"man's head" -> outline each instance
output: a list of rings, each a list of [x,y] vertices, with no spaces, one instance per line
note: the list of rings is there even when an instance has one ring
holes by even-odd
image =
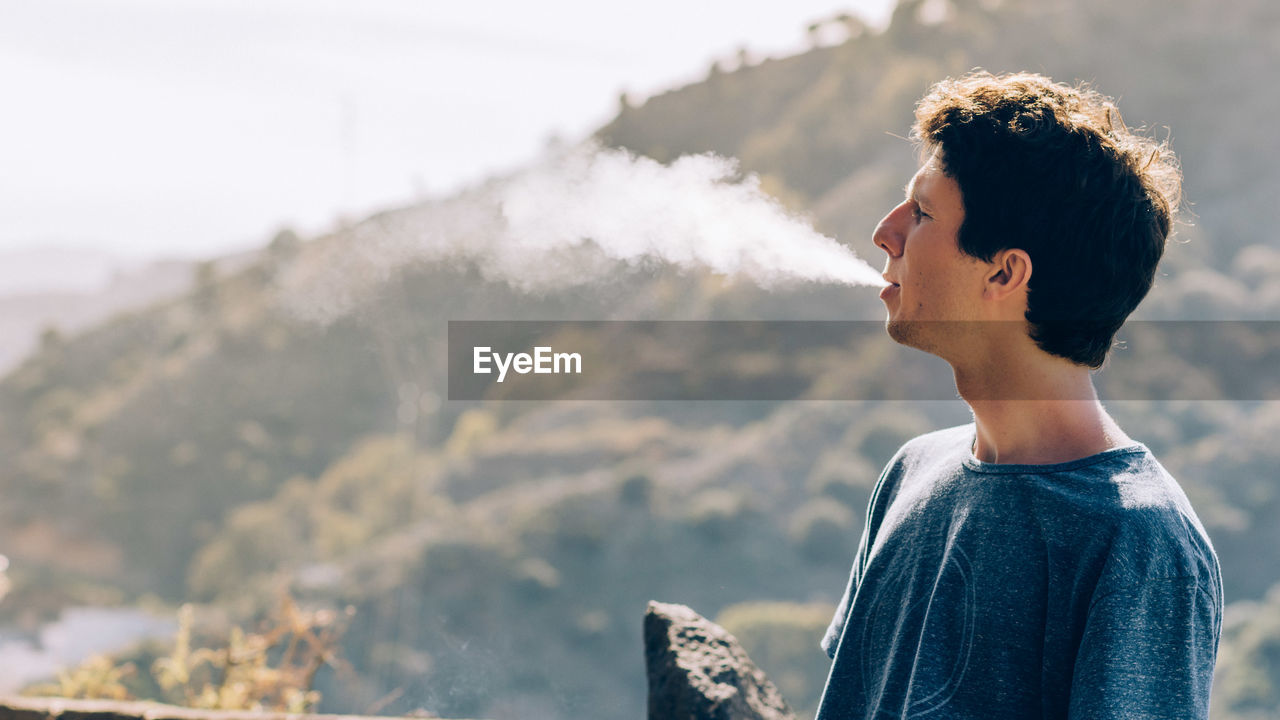
[[[929,160],[908,189],[930,179],[935,186],[953,180],[963,206],[954,228],[959,254],[969,262],[957,263],[960,276],[1012,281],[1007,273],[1024,273],[1025,316],[1032,338],[1042,351],[1091,367],[1100,367],[1117,331],[1151,287],[1178,202],[1180,179],[1175,160],[1167,147],[1128,131],[1111,101],[1089,89],[1058,84],[1036,74],[993,75],[983,72],[938,82],[918,104],[913,134],[922,142]],[[891,269],[895,250],[887,245],[883,227],[899,213],[920,211],[912,197],[883,220],[875,241],[889,252]]]

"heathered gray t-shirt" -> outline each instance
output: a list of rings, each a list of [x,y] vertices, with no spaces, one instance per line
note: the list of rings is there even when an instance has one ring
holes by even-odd
[[[1144,445],[1137,444],[1052,466],[981,463],[971,452],[975,429],[971,424],[920,436],[903,447],[885,469],[871,498],[867,522],[847,589],[821,646],[834,658],[817,720],[888,718],[1206,718],[1222,617],[1221,579],[1216,555],[1185,494]]]

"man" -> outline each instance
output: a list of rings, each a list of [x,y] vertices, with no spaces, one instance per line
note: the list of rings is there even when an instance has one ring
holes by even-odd
[[[958,391],[972,409],[974,423],[915,438],[891,459],[873,493],[848,588],[822,644],[833,661],[817,718],[1206,718],[1222,613],[1221,578],[1215,553],[1185,494],[1145,447],[1129,438],[1099,404],[1089,372],[1101,365],[1116,332],[1150,288],[1177,203],[1179,176],[1168,148],[1128,132],[1111,102],[1091,90],[1060,85],[1040,76],[975,74],[937,84],[919,104],[914,129],[927,159],[908,185],[906,199],[881,221],[872,239],[886,254],[887,331],[897,341],[940,356],[952,366]]]

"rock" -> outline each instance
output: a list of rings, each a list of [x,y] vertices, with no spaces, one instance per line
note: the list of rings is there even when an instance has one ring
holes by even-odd
[[[751,660],[735,638],[725,630],[685,606],[650,601],[644,623],[645,653],[649,687],[648,720],[797,720],[777,689]]]

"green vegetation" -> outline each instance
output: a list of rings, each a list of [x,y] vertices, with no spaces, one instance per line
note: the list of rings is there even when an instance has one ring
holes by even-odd
[[[830,663],[825,654],[813,652],[814,638],[821,638],[825,632],[835,609],[834,604],[818,603],[802,604],[796,603],[763,602],[737,604],[725,608],[715,620],[739,640],[753,660],[772,680],[800,717],[815,716]]]
[[[1224,623],[1218,675],[1215,679],[1214,716],[1256,719],[1274,718],[1280,703],[1280,584],[1276,584],[1261,602],[1242,602],[1233,606]]]
[[[336,250],[366,239],[391,213],[345,232],[305,241],[281,232],[259,259],[237,270],[201,265],[191,294],[76,335],[48,334],[37,353],[0,383],[0,548],[12,560],[0,621],[31,630],[63,605],[135,601],[150,592],[172,602],[198,601],[244,625],[273,609],[282,582],[308,607],[355,607],[339,644],[350,671],[315,674],[320,711],[402,713],[422,708],[448,716],[633,718],[645,702],[640,623],[649,598],[685,603],[729,625],[797,707],[812,708],[826,668],[816,642],[842,589],[877,472],[905,438],[968,418],[959,403],[449,403],[444,378],[446,320],[463,318],[880,319],[874,293],[815,287],[774,292],[656,269],[638,270],[609,285],[530,297],[485,279],[474,265],[405,265],[353,300],[353,313],[327,326],[309,324],[280,302],[281,280],[296,263],[325,267]],[[621,110],[599,138],[663,160],[705,150],[736,156],[776,196],[870,257],[869,233],[915,167],[911,146],[892,137],[909,127],[912,102],[936,79],[977,66],[1088,79],[1120,100],[1128,121],[1170,127],[1184,166],[1191,210],[1142,315],[1149,319],[1280,318],[1280,251],[1265,212],[1280,190],[1268,117],[1275,117],[1280,15],[1264,0],[1207,4],[1100,0],[950,0],[936,23],[919,0],[904,0],[885,33],[856,32],[847,43],[727,71]],[[1274,717],[1280,700],[1280,601],[1280,484],[1277,403],[1109,403],[1121,424],[1151,447],[1187,490],[1220,552],[1230,610],[1214,693],[1215,718]],[[220,694],[216,656],[173,651],[163,676],[197,678],[179,692],[104,660],[69,674],[64,693],[85,686],[199,703]],[[815,387],[903,387],[937,373],[918,353],[824,356]],[[1134,394],[1204,378],[1174,347],[1160,362],[1116,383]],[[1231,368],[1258,350],[1243,336],[1212,349],[1213,367]],[[281,708],[311,702],[306,693],[270,701]]]
[[[259,632],[248,632],[234,625],[223,643],[207,647],[193,647],[193,607],[185,604],[178,613],[179,627],[171,647],[150,662],[150,676],[138,673],[138,664],[148,665],[149,649],[138,650],[135,658],[116,660],[97,654],[77,667],[60,673],[56,683],[37,685],[27,689],[27,695],[93,699],[130,700],[140,697],[200,709],[271,711],[301,713],[314,711],[321,694],[313,688],[318,671],[325,667],[338,667],[339,615],[332,611],[305,611],[286,595],[282,597],[278,609]]]

